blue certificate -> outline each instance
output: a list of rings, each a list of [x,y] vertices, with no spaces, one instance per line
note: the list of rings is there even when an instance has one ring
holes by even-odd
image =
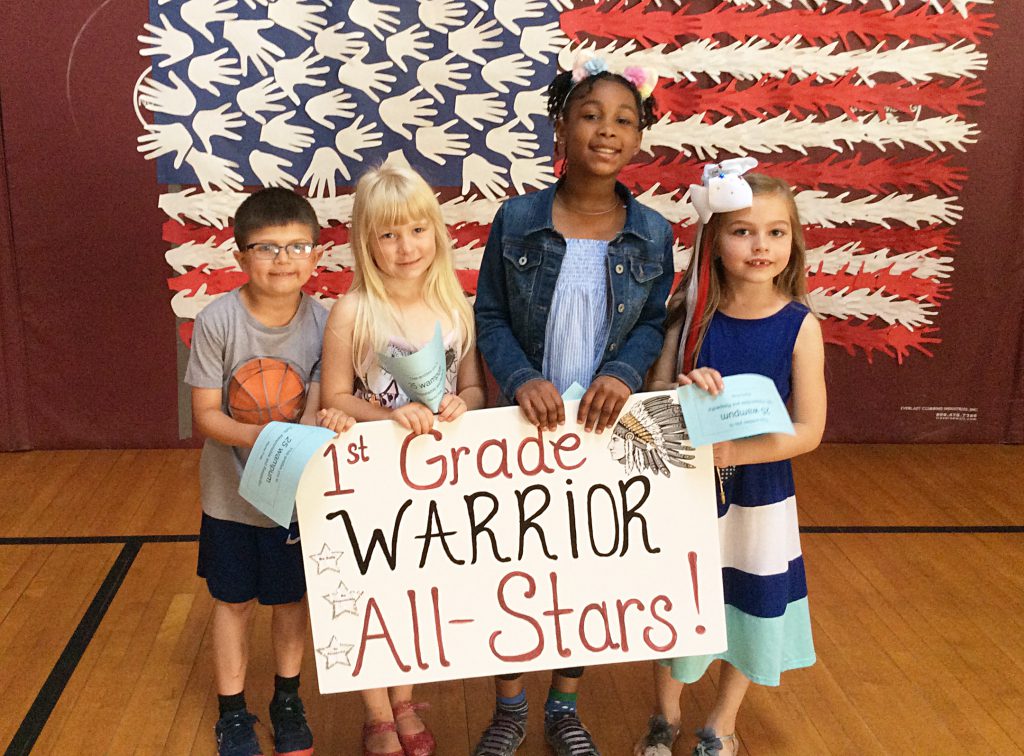
[[[316,451],[329,439],[335,436],[334,431],[322,427],[280,422],[270,422],[261,432],[247,460],[239,486],[239,494],[260,511],[283,527],[289,527],[295,507],[295,494],[301,477],[307,463]]]
[[[693,384],[676,389],[691,443],[694,447],[768,433],[783,433],[791,435],[795,433],[790,417],[773,381],[765,376],[754,374],[740,374],[723,378],[724,390],[715,397]]]

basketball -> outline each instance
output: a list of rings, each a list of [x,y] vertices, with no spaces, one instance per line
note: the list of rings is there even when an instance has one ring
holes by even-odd
[[[288,364],[279,360],[267,358],[256,358],[246,363],[235,372],[230,381],[228,391],[228,406],[230,416],[239,422],[258,425],[273,421],[293,422],[299,420],[305,404],[305,384],[298,372]]]

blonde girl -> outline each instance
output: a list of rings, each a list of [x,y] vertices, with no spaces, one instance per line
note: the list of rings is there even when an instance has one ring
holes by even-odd
[[[452,248],[436,197],[422,177],[409,168],[385,165],[367,172],[356,185],[350,239],[354,260],[354,278],[349,293],[337,302],[328,318],[323,351],[321,425],[332,429],[348,415],[359,421],[391,419],[417,435],[430,431],[436,416],[426,405],[411,401],[378,361],[377,353],[396,355],[413,353],[433,338],[436,324],[441,323],[447,362],[446,386],[436,419],[444,423],[455,419],[468,410],[484,406],[483,371],[474,345],[474,316],[454,272]],[[366,713],[363,734],[364,756],[428,756],[435,751],[434,739],[411,702],[412,686],[362,691]]]

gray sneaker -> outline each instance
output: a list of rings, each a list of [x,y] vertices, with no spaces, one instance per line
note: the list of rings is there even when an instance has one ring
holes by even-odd
[[[490,723],[472,752],[473,756],[513,756],[525,738],[526,732],[526,718],[513,715],[498,708],[494,714]]]
[[[545,739],[552,748],[557,756],[601,756],[593,742],[589,733],[576,715],[571,714],[545,718]]]

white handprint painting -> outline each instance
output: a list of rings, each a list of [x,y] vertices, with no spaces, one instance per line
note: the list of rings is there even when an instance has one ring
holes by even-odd
[[[237,59],[230,56],[226,47],[210,53],[193,57],[190,61],[187,69],[189,81],[197,87],[211,93],[216,97],[220,96],[219,84],[228,87],[237,84],[241,75],[241,70],[236,67]]]
[[[145,30],[149,33],[138,37],[138,42],[151,45],[141,50],[140,54],[163,58],[157,65],[161,67],[168,67],[190,56],[194,49],[193,41],[188,34],[172,26],[165,15],[160,16],[161,25],[145,24]]]
[[[553,75],[556,55],[568,42],[558,26],[558,10],[545,0],[419,0],[405,4],[389,0],[186,0],[161,4],[139,35],[140,53],[152,63],[136,94],[141,111],[159,115],[158,124],[143,124],[139,150],[157,163],[159,176],[169,184],[194,185],[201,179],[180,151],[163,151],[158,136],[171,133],[149,127],[181,124],[174,136],[228,162],[247,186],[285,183],[280,168],[287,159],[296,180],[311,166],[327,165],[327,152],[314,165],[313,156],[323,146],[344,157],[347,146],[336,147],[337,136],[359,116],[374,128],[371,148],[359,141],[344,165],[357,177],[362,163],[379,161],[400,150],[434,185],[461,192],[465,156],[478,153],[484,165],[496,166],[507,179],[516,160],[539,157],[537,145],[551,143],[545,118],[543,89]],[[317,189],[325,189],[326,170],[314,170],[310,180]],[[337,169],[332,173],[340,193],[353,181]],[[483,181],[489,192],[500,184]],[[271,158],[249,157],[254,150]],[[506,142],[497,137],[510,129]]]
[[[155,163],[158,182],[173,187],[160,206],[174,220],[212,230],[227,228],[243,192],[262,186],[288,187],[310,196],[326,225],[348,223],[350,189],[366,166],[399,156],[434,184],[444,200],[466,198],[457,205],[467,221],[484,222],[498,200],[513,192],[539,187],[554,180],[553,165],[544,147],[553,141],[545,116],[545,87],[555,73],[557,55],[568,43],[558,24],[558,10],[547,0],[187,0],[157,4],[138,36],[143,69],[134,97],[142,120],[137,144],[140,156]],[[336,294],[344,290],[346,266],[327,262],[319,284]],[[198,231],[189,260],[209,249],[210,260],[224,260]],[[348,237],[326,230],[325,243],[344,249]]]
[[[467,87],[466,82],[471,79],[471,75],[468,71],[469,67],[467,63],[454,61],[455,53],[451,51],[443,57],[427,61],[420,65],[416,72],[416,77],[419,84],[439,102],[443,102],[445,98],[440,87],[445,87],[458,92],[464,92]]]
[[[412,138],[411,127],[429,127],[432,123],[432,118],[438,113],[431,98],[419,97],[422,92],[422,87],[417,87],[405,93],[394,96],[382,101],[379,110],[382,122],[391,129],[406,139]]]
[[[237,14],[230,12],[235,4],[235,0],[187,0],[181,5],[180,12],[181,20],[198,33],[208,42],[212,44],[215,40],[214,32],[216,23],[237,19]]]
[[[622,175],[641,199],[681,226],[688,225],[683,174],[698,157],[756,149],[769,161],[790,150],[807,177],[797,199],[819,228],[815,250],[824,288],[849,292],[845,269],[855,257],[869,258],[888,278],[858,292],[818,297],[815,308],[848,330],[831,334],[851,352],[906,357],[939,340],[925,327],[938,304],[916,287],[947,287],[954,260],[947,255],[956,212],[964,167],[958,160],[982,132],[960,97],[981,98],[988,42],[999,21],[994,0],[840,0],[826,4],[864,34],[825,33],[820,16],[798,9],[824,0],[734,0],[728,3],[684,3],[673,0],[156,0],[135,33],[139,58],[133,104],[139,117],[137,151],[163,188],[159,203],[176,266],[174,312],[186,318],[239,281],[225,250],[234,211],[245,194],[261,186],[285,186],[310,196],[332,250],[311,287],[328,301],[344,292],[351,276],[347,231],[353,183],[369,165],[387,160],[408,162],[436,188],[457,247],[460,279],[471,293],[479,254],[498,203],[508,195],[546,187],[556,180],[546,90],[559,64],[570,65],[577,50],[592,50],[616,62],[653,66],[664,76],[658,86],[659,120],[644,136],[645,153]],[[736,23],[718,21],[734,12],[755,23],[759,39],[734,39]],[[819,173],[853,177],[823,189],[807,186]],[[699,37],[674,32],[682,26],[707,28]],[[856,227],[856,240],[827,230]],[[861,251],[862,231],[875,240]],[[904,100],[918,110],[900,111]],[[717,94],[709,86],[731,86]]]

